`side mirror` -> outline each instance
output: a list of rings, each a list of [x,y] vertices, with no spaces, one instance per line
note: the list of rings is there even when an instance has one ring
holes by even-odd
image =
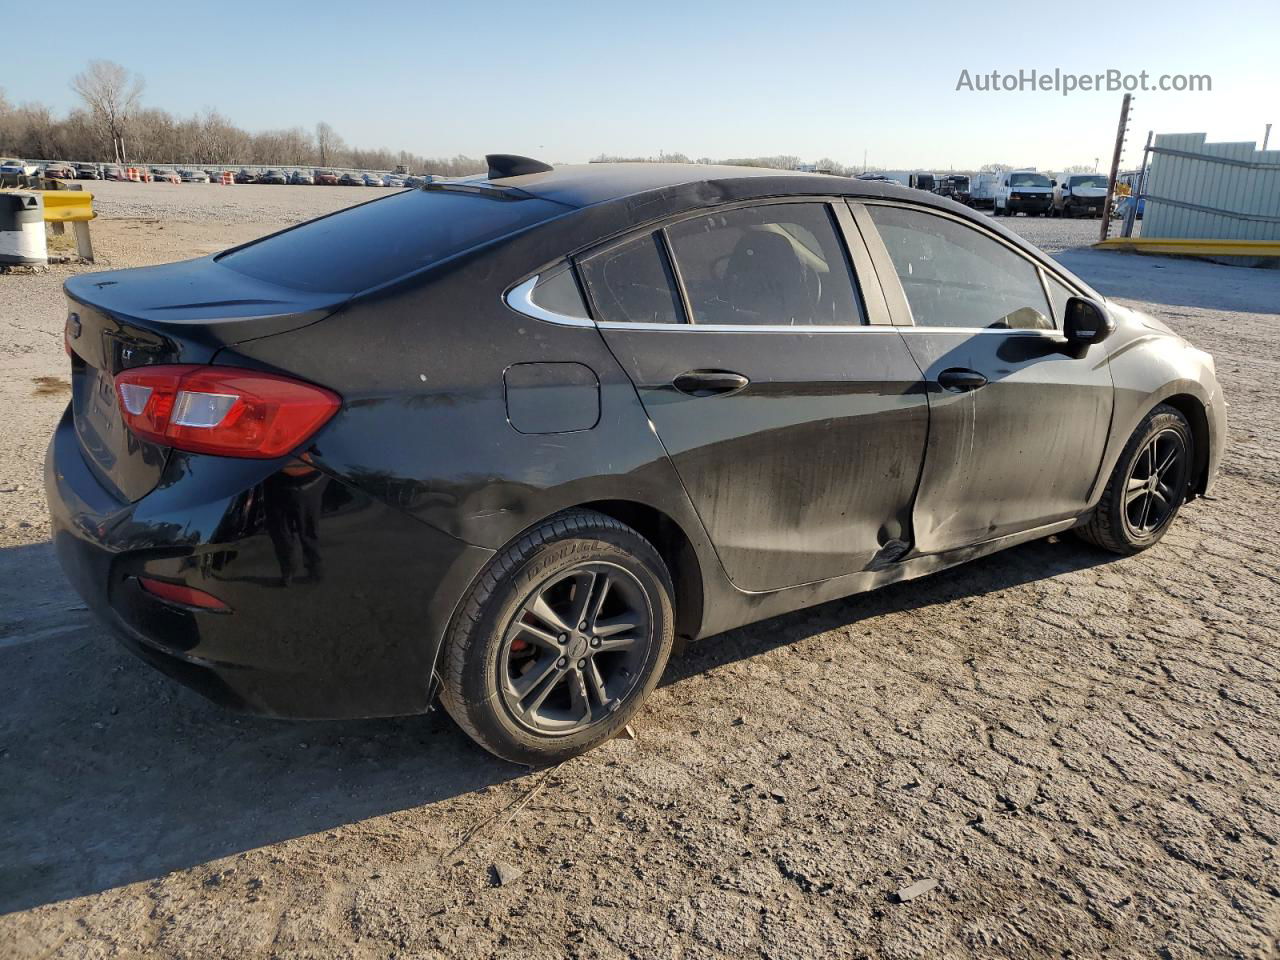
[[[1051,186],[1053,187],[1057,187],[1059,185],[1057,180],[1052,180],[1051,182]]]
[[[1063,331],[1068,343],[1085,348],[1091,345],[1102,342],[1116,331],[1116,323],[1103,304],[1095,300],[1076,296],[1071,296],[1066,303]]]

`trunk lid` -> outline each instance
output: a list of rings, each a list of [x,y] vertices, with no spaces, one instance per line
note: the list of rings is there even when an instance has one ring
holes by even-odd
[[[170,449],[139,439],[126,428],[115,397],[114,377],[127,368],[160,363],[209,363],[222,347],[291,330],[316,322],[333,312],[348,298],[349,294],[308,292],[283,287],[233,271],[209,257],[162,266],[79,275],[64,284],[68,302],[67,339],[72,352],[72,408],[76,430],[85,460],[107,489],[123,502],[135,502],[157,486]]]

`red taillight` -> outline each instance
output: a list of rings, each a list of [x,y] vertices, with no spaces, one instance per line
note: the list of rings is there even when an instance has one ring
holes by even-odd
[[[230,612],[230,608],[218,598],[206,592],[188,586],[162,581],[147,577],[139,577],[138,582],[145,591],[165,601],[186,606],[195,607],[215,612]]]
[[[227,367],[176,365],[156,365],[128,369],[115,377],[116,394],[123,417],[132,432],[145,439],[186,451],[244,458],[275,458],[293,451],[334,415],[341,403],[340,397],[329,390],[278,375]]]

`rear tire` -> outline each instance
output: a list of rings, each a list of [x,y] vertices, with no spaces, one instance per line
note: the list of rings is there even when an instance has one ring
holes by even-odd
[[[1194,454],[1194,438],[1186,418],[1174,407],[1160,403],[1140,423],[1120,456],[1093,516],[1087,524],[1075,529],[1078,535],[1090,544],[1124,555],[1132,555],[1151,547],[1165,535],[1187,495]]]
[[[631,719],[658,682],[670,654],[674,630],[671,575],[654,547],[633,529],[608,516],[588,510],[574,510],[547,519],[495,556],[464,598],[450,630],[441,659],[441,702],[460,727],[483,748],[508,761],[536,766],[558,763],[595,747],[616,735]]]

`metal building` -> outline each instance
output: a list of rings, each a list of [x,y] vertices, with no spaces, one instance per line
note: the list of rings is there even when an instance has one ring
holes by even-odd
[[[1150,165],[1146,182],[1142,238],[1181,238],[1280,241],[1280,150],[1258,151],[1254,142],[1226,143],[1206,143],[1205,133],[1156,135],[1150,149]]]

